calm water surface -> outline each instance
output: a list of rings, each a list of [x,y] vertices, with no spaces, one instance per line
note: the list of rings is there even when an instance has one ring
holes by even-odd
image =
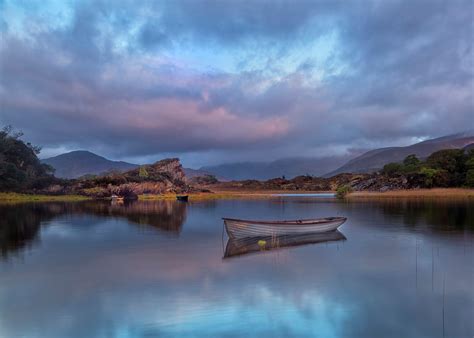
[[[260,200],[228,200],[182,203],[172,201],[138,202],[128,205],[112,205],[100,202],[31,204],[0,207],[0,337],[212,337],[216,336],[299,337],[474,337],[474,206],[472,202],[339,202],[333,199],[291,196]],[[222,217],[261,219],[313,218],[326,216],[346,216],[349,220],[339,229],[345,239],[255,253],[223,259],[227,238],[222,239]]]

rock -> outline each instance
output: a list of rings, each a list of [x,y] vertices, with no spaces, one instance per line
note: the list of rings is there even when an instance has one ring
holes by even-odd
[[[89,178],[65,181],[63,187],[64,192],[89,196],[99,198],[109,197],[113,194],[130,199],[134,199],[138,195],[146,193],[159,194],[168,192],[181,193],[190,191],[190,187],[185,183],[185,174],[178,158],[176,158],[159,161],[151,165],[144,166],[121,173],[113,173],[106,175]],[[58,187],[51,187],[50,189],[58,190]]]

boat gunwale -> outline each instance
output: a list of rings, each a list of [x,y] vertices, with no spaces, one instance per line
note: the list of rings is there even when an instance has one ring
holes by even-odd
[[[289,220],[277,221],[258,221],[238,219],[228,218],[221,218],[225,221],[237,222],[244,223],[264,225],[277,225],[275,224],[284,225],[308,225],[321,224],[340,221],[345,221],[348,219],[345,217],[326,217],[328,218],[310,219]]]

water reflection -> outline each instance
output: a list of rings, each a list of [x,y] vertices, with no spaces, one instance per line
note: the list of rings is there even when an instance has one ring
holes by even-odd
[[[28,252],[18,258],[0,259],[0,337],[186,337],[259,336],[282,337],[292,336],[353,337],[443,337],[472,337],[474,333],[472,315],[474,308],[474,232],[472,228],[472,203],[370,202],[341,203],[333,200],[291,198],[278,200],[224,200],[188,204],[185,210],[175,201],[117,206],[94,202],[71,204],[54,203],[0,207],[1,245],[8,254]],[[340,229],[349,240],[293,247],[289,250],[271,250],[266,254],[242,255],[239,259],[222,260],[222,215],[241,218],[284,219],[348,216],[348,220]],[[140,218],[141,213],[165,215]],[[169,222],[177,226],[164,226],[160,222]]]
[[[54,213],[52,213],[41,205],[27,205],[23,204],[12,207],[7,205],[0,205],[0,247],[2,257],[7,257],[8,253],[13,253],[30,245],[36,240],[37,240],[41,222],[50,219],[54,217]]]
[[[382,208],[382,211],[385,215],[395,217],[402,216],[404,225],[412,227],[421,227],[428,226],[433,230],[438,230],[442,231],[451,230],[474,230],[474,209],[471,201],[442,201],[430,200],[426,201],[420,200],[403,200],[401,201],[388,201],[371,203],[371,205],[377,205]]]
[[[2,257],[6,258],[10,254],[31,246],[38,240],[41,226],[64,215],[86,215],[109,218],[113,217],[123,218],[135,225],[154,228],[176,236],[180,234],[183,224],[186,219],[186,204],[172,201],[158,201],[154,202],[140,201],[134,201],[117,204],[104,201],[86,201],[88,202],[70,203],[55,202],[47,203],[32,203],[12,205],[0,205],[0,246]]]
[[[253,253],[261,253],[284,248],[300,246],[304,245],[321,243],[345,240],[347,239],[340,231],[336,230],[331,232],[323,233],[296,235],[275,236],[247,238],[235,240],[230,238],[227,242],[224,255],[224,258],[228,258],[245,255]]]

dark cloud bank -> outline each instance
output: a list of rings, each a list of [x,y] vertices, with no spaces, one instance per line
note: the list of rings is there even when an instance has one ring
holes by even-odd
[[[200,1],[146,2],[106,1],[80,2],[69,8],[64,22],[36,13],[30,8],[19,8],[30,16],[20,29],[14,14],[1,14],[0,75],[1,124],[11,124],[24,131],[28,139],[49,149],[89,149],[114,158],[148,157],[168,153],[208,159],[214,157],[214,161],[272,159],[293,156],[324,156],[349,152],[354,149],[408,143],[424,137],[435,137],[472,128],[474,99],[473,62],[473,1],[276,1]],[[310,48],[316,40],[320,49]],[[327,56],[319,57],[319,50]]]

